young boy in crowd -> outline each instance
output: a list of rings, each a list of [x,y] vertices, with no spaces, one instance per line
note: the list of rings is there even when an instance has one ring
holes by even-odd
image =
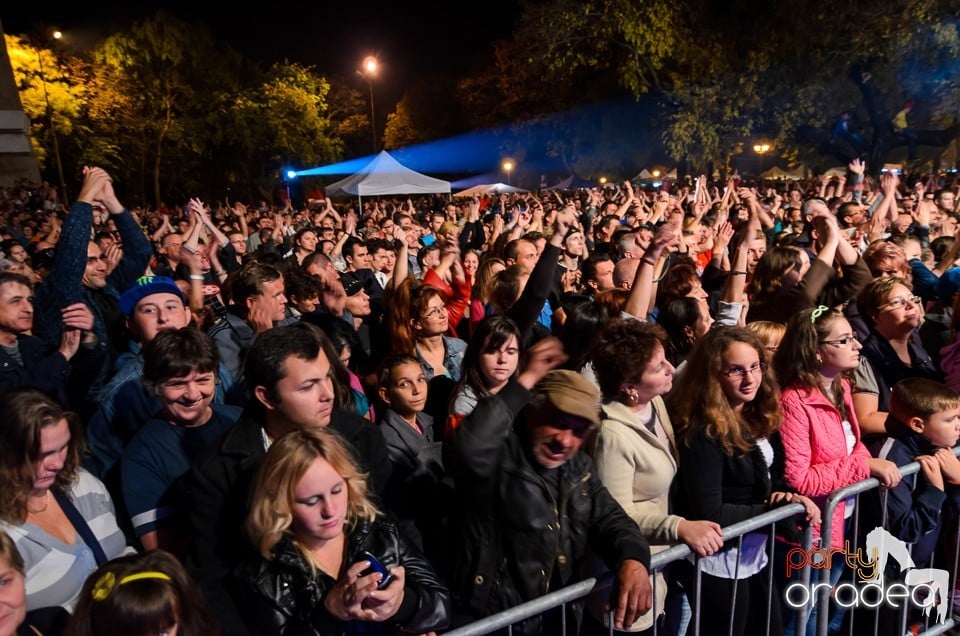
[[[418,360],[409,354],[395,354],[383,359],[378,372],[379,395],[386,407],[379,425],[386,443],[393,470],[387,493],[387,504],[413,539],[419,538],[428,557],[436,557],[442,549],[443,521],[438,512],[446,508],[441,504],[446,488],[441,483],[445,475],[442,459],[442,440],[435,434],[433,417],[423,412],[428,397],[428,384]]]
[[[906,378],[894,385],[889,402],[890,413],[886,422],[887,438],[876,441],[870,448],[872,454],[902,466],[918,461],[921,466],[920,472],[904,477],[897,486],[886,491],[874,489],[860,498],[864,508],[860,517],[861,544],[865,552],[869,551],[867,535],[882,529],[906,544],[912,544],[910,554],[913,564],[901,562],[888,538],[880,544],[881,551],[888,545],[885,571],[876,573],[884,578],[884,586],[904,581],[906,569],[932,568],[939,538],[944,527],[955,527],[954,522],[944,521],[945,505],[949,495],[955,496],[957,490],[951,487],[960,483],[960,462],[951,450],[960,438],[960,397],[943,384],[925,378]],[[883,606],[878,624],[878,634],[896,633],[900,623],[899,610]],[[873,610],[869,610],[870,615],[856,620],[872,627],[874,623]],[[917,620],[916,607],[911,607],[911,622]],[[945,598],[933,599],[935,606]]]

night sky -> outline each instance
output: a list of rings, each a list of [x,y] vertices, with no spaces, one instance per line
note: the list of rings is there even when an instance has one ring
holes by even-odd
[[[50,4],[13,0],[0,9],[4,31],[11,34],[48,32],[55,28],[63,30],[77,48],[89,47],[99,37],[128,28],[131,22],[149,17],[162,8],[182,19],[206,23],[215,39],[226,42],[248,57],[266,62],[286,59],[315,66],[321,72],[353,78],[364,56],[375,53],[381,61],[381,74],[376,91],[392,106],[402,95],[404,86],[416,76],[440,72],[464,73],[489,57],[492,40],[509,37],[519,15],[519,0],[491,0],[475,6],[420,0],[401,2],[382,1],[289,3],[263,2],[270,9],[256,9],[244,2],[227,11],[199,2],[190,5],[131,1],[117,7],[95,2],[85,10],[83,2],[54,8]]]

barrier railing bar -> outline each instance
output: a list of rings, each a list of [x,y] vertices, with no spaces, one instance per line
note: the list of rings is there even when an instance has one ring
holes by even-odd
[[[483,636],[497,630],[505,628],[564,604],[588,596],[592,591],[604,589],[612,584],[613,576],[609,575],[599,579],[592,577],[570,585],[514,607],[477,620],[469,624],[443,633],[447,636]],[[805,507],[797,502],[779,507],[752,518],[731,525],[721,530],[725,540],[731,540],[784,519],[790,518],[805,512]],[[673,562],[694,554],[686,544],[679,544],[652,555],[650,571],[651,575]],[[700,566],[697,559],[696,598],[700,599]],[[695,634],[699,634],[699,612],[694,612]]]
[[[838,504],[852,496],[856,496],[856,506],[860,508],[859,494],[881,487],[878,479],[872,477],[837,490],[828,497],[823,510],[821,529],[821,546],[830,547],[833,532],[832,521],[834,510]],[[830,588],[829,583],[830,571],[825,568],[820,574],[820,581],[828,584],[817,591],[817,636],[827,636],[829,627],[829,602]],[[918,461],[899,467],[902,478],[917,473],[922,469]],[[942,633],[954,625],[951,613],[943,625],[939,625],[922,633],[932,635]],[[855,546],[859,539],[859,510],[857,511],[854,528]],[[883,492],[881,497],[882,501],[882,515],[886,519],[887,493]],[[951,597],[957,582],[955,569],[950,591]],[[905,610],[901,614],[903,627],[905,628],[908,617]],[[950,450],[960,458],[960,445]],[[877,611],[874,621],[874,633],[876,633],[879,616]],[[853,614],[849,622],[849,633],[853,633]],[[958,537],[958,550],[960,550],[960,537]],[[913,490],[918,485],[914,479]],[[955,556],[955,566],[959,555]]]

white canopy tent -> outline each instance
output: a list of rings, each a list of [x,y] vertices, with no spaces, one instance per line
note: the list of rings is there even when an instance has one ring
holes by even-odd
[[[465,196],[479,196],[485,194],[497,194],[524,193],[529,192],[521,188],[500,183],[486,184],[477,185],[453,195],[456,197]]]
[[[760,175],[765,179],[780,179],[799,180],[803,179],[803,174],[804,170],[803,166],[799,166],[791,170],[785,170],[777,166],[774,166]]]
[[[452,188],[449,182],[424,175],[404,166],[385,151],[381,151],[374,159],[358,172],[326,187],[324,192],[331,197],[350,195],[357,196],[450,193]]]

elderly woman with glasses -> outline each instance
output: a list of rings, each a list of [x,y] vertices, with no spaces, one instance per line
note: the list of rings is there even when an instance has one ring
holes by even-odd
[[[860,314],[870,330],[863,342],[859,365],[854,376],[853,406],[864,435],[884,435],[890,391],[899,380],[909,377],[921,377],[943,382],[943,376],[921,343],[918,331],[924,311],[921,299],[915,295],[907,281],[896,276],[874,279],[856,298]]]
[[[893,487],[900,481],[900,473],[895,464],[885,459],[872,458],[861,440],[848,377],[858,365],[862,348],[849,322],[842,314],[824,306],[803,311],[791,318],[773,361],[775,373],[782,390],[781,408],[783,415],[779,432],[783,447],[783,463],[776,462],[773,468],[774,477],[780,476],[792,490],[811,498],[820,506],[824,505],[828,496],[837,490],[872,476],[879,479],[883,487]],[[854,499],[840,504],[835,508],[832,527],[838,530],[832,534],[830,547],[843,550],[845,521],[853,518]],[[779,541],[775,550],[783,562],[774,568],[785,589],[787,584],[785,555],[791,546]],[[843,572],[843,559],[834,559],[831,568],[831,583],[835,585]],[[815,608],[808,620],[808,633],[812,634],[816,624]],[[785,634],[793,635],[794,620],[787,620]],[[792,607],[784,603],[784,615],[788,617]],[[819,527],[814,527],[814,536],[819,536]]]

